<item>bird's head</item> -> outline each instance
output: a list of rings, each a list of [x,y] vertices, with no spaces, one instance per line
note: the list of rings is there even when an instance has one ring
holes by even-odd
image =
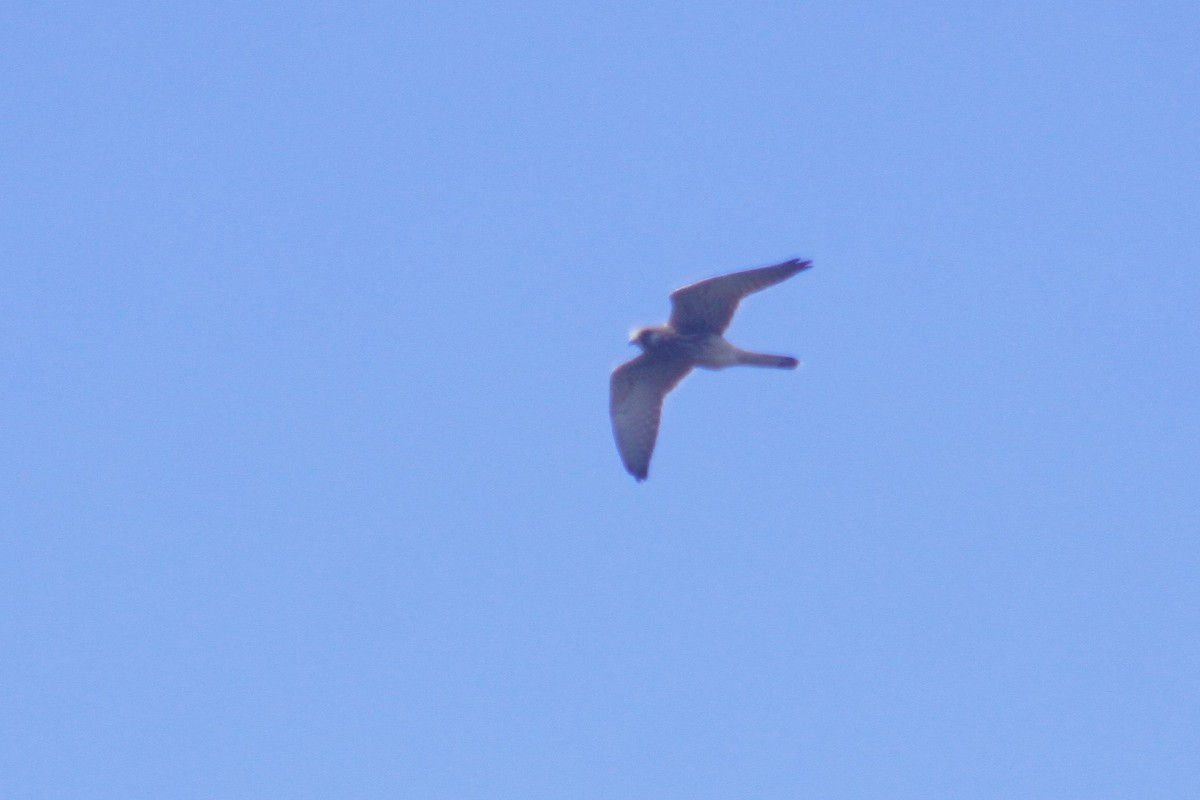
[[[648,351],[660,340],[662,335],[660,331],[655,328],[649,327],[640,329],[634,332],[629,341],[630,345],[636,345],[644,351]]]

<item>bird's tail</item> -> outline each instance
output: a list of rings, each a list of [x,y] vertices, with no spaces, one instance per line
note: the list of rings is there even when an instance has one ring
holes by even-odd
[[[738,355],[738,363],[747,365],[787,369],[794,369],[799,366],[799,361],[795,357],[757,353],[746,351],[740,351]]]

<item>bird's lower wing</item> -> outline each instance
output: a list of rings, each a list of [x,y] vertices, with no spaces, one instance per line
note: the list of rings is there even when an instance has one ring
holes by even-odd
[[[610,412],[615,440],[625,468],[639,481],[645,480],[656,440],[664,397],[692,370],[688,362],[650,357],[644,354],[622,365],[613,371],[610,382]]]

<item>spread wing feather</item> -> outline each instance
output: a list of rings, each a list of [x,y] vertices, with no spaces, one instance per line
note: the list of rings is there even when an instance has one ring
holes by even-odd
[[[610,413],[614,435],[625,469],[639,481],[645,480],[657,436],[663,399],[693,368],[687,361],[659,358],[643,354],[614,369],[610,383]]]
[[[698,333],[721,334],[729,325],[741,299],[746,296],[778,283],[811,266],[812,262],[793,259],[773,266],[758,268],[707,279],[678,289],[671,294],[672,310],[669,324],[681,333],[690,334]]]

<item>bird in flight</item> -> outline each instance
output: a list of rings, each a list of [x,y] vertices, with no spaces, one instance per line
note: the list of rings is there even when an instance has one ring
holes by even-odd
[[[812,266],[812,262],[794,259],[774,265],[711,278],[681,288],[671,293],[672,312],[667,324],[639,329],[630,340],[644,352],[613,370],[610,381],[610,414],[616,443],[625,468],[639,482],[646,479],[659,425],[662,404],[666,395],[695,367],[717,370],[736,365],[745,365],[791,369],[798,367],[799,361],[792,357],[749,352],[732,345],[723,336],[741,300],[748,295],[776,284]]]

